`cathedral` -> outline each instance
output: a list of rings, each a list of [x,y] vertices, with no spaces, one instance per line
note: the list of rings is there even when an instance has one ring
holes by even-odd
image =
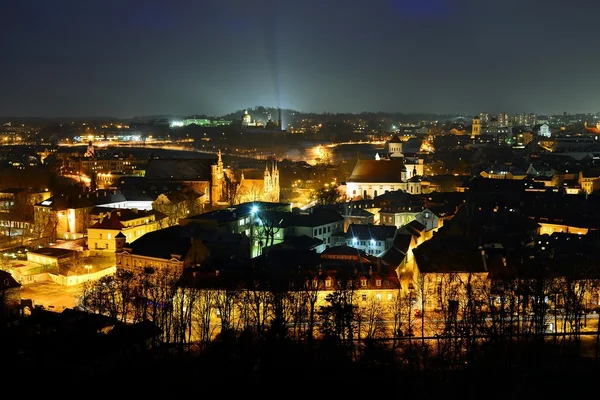
[[[351,199],[371,199],[387,192],[400,190],[412,194],[422,194],[421,179],[424,173],[423,160],[417,157],[410,157],[403,154],[402,141],[395,135],[388,143],[388,153],[381,156],[377,154],[374,160],[359,159],[346,183],[346,196]]]
[[[244,169],[239,172],[239,179],[234,171],[224,168],[220,150],[219,149],[217,165],[211,165],[211,203],[213,206],[222,205],[231,205],[254,201],[273,202],[280,202],[280,194],[279,171],[276,162],[266,165],[264,171],[256,169]]]

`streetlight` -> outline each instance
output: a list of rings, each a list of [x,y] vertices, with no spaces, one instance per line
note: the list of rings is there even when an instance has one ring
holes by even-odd
[[[250,210],[252,218],[250,220],[250,249],[251,257],[254,257],[254,253],[253,248],[260,245],[256,242],[255,241],[255,229],[254,227],[255,221],[254,217],[256,217],[258,213],[259,209],[257,205],[253,205]],[[258,254],[258,249],[257,251],[257,256]]]
[[[92,267],[91,265],[85,265],[84,267],[87,271],[88,276],[90,273],[90,271]]]

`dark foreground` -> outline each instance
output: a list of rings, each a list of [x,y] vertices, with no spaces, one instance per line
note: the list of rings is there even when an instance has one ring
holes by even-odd
[[[518,345],[490,345],[484,348],[468,362],[455,366],[451,357],[434,355],[429,349],[425,351],[416,343],[403,343],[392,349],[388,343],[362,343],[349,346],[338,342],[318,341],[311,343],[295,343],[286,339],[268,337],[259,339],[250,335],[234,335],[199,348],[167,347],[134,340],[128,335],[96,337],[57,336],[50,333],[32,339],[17,351],[11,351],[9,337],[3,337],[3,379],[22,393],[31,395],[56,393],[96,397],[133,395],[154,398],[161,396],[185,395],[228,398],[235,395],[286,398],[313,398],[368,395],[379,395],[420,399],[458,398],[463,399],[535,399],[594,395],[600,365],[595,358],[580,357],[575,343],[562,346],[545,343]]]

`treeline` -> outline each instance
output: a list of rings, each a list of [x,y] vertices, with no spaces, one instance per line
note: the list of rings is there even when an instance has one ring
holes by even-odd
[[[88,311],[110,316],[124,322],[152,321],[162,333],[156,340],[184,351],[216,341],[245,334],[260,340],[272,336],[300,343],[328,342],[345,351],[353,359],[361,357],[370,343],[387,349],[394,355],[424,368],[430,362],[446,369],[455,369],[475,361],[490,348],[501,349],[505,356],[511,357],[517,348],[549,344],[560,352],[580,348],[584,339],[597,359],[600,336],[597,326],[598,284],[596,280],[582,276],[557,275],[546,272],[511,279],[481,280],[470,274],[440,274],[435,280],[425,276],[417,281],[414,290],[388,289],[384,296],[375,295],[376,290],[360,290],[352,276],[337,276],[331,290],[323,290],[323,275],[281,271],[274,273],[249,267],[244,275],[233,276],[217,271],[211,273],[170,268],[120,270],[118,274],[87,285],[82,295],[81,305]]]
[[[594,294],[594,280],[580,277],[561,277],[540,272],[527,277],[481,282],[471,275],[448,274],[437,280],[418,280],[412,293],[390,288],[392,299],[362,296],[367,292],[356,287],[351,276],[338,276],[331,290],[324,292],[320,275],[293,271],[266,271],[254,264],[237,275],[221,271],[186,270],[175,268],[120,269],[117,274],[86,285],[81,297],[81,306],[92,316],[102,316],[127,325],[151,321],[159,330],[133,351],[113,350],[128,340],[126,335],[116,336],[108,343],[97,338],[108,336],[102,327],[95,335],[80,335],[75,327],[84,321],[73,319],[65,328],[69,334],[57,341],[57,331],[46,328],[39,320],[28,329],[33,341],[26,353],[31,366],[52,364],[65,370],[81,368],[87,381],[113,382],[116,376],[133,383],[123,391],[139,393],[193,393],[206,385],[216,385],[229,393],[241,390],[251,393],[273,393],[273,385],[295,391],[323,394],[386,392],[394,385],[405,394],[429,398],[444,396],[468,398],[511,396],[535,396],[557,394],[566,384],[571,394],[581,393],[587,380],[598,371],[598,359],[594,355],[598,337],[597,329],[586,336],[581,328],[587,323],[586,316],[593,311],[586,299]],[[23,338],[3,336],[5,345],[17,358],[22,351],[14,345]],[[77,377],[69,386],[83,389],[85,381]],[[550,322],[564,327],[553,333],[548,330]],[[582,357],[588,344],[591,357]],[[426,307],[437,301],[440,307]]]

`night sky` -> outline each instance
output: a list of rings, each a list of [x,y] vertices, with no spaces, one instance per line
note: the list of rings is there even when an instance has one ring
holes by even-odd
[[[314,112],[356,112],[365,111],[461,113],[533,112],[537,113],[600,112],[600,0],[315,0],[243,1],[233,0],[6,0],[1,7],[0,116],[103,116],[125,117],[162,114],[196,114],[220,115],[255,105],[276,106]]]

